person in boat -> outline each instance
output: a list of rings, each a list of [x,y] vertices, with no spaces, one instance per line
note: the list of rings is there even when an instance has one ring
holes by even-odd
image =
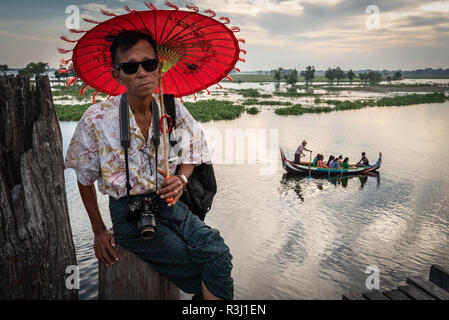
[[[124,30],[114,35],[109,48],[113,65],[111,71],[115,80],[127,87],[130,121],[130,139],[129,162],[130,186],[129,197],[133,204],[149,196],[158,205],[156,238],[149,240],[142,239],[137,229],[137,221],[127,221],[126,214],[128,201],[126,181],[125,159],[120,139],[119,113],[121,96],[92,105],[86,111],[77,125],[65,158],[65,169],[72,168],[76,172],[80,195],[90,219],[94,236],[93,249],[98,260],[107,266],[114,264],[119,258],[115,250],[116,244],[134,253],[163,275],[167,276],[176,286],[185,292],[194,294],[197,299],[233,299],[234,285],[231,275],[232,265],[232,256],[219,231],[208,226],[190,211],[189,207],[180,200],[195,166],[210,161],[210,155],[202,129],[179,99],[175,99],[176,127],[189,134],[188,148],[182,147],[170,168],[170,176],[166,180],[163,168],[164,157],[160,156],[157,164],[151,128],[153,108],[159,109],[159,97],[155,92],[162,73],[162,62],[157,59],[156,43],[148,33]],[[109,207],[113,228],[113,234],[103,221],[97,200],[95,180],[100,191],[109,196]],[[158,153],[163,155],[163,144],[159,143]],[[170,203],[166,203],[166,198],[174,198]]]
[[[300,158],[305,156],[304,151],[311,152],[313,151],[306,148],[307,142],[304,140],[298,147],[295,153],[295,162],[296,164],[300,164]]]
[[[319,168],[328,168],[328,167],[324,161],[324,156],[322,155],[320,155],[319,159],[318,159],[316,167]]]
[[[317,166],[317,163],[321,156],[322,156],[321,154],[317,154],[313,161],[312,166],[315,167]]]
[[[349,158],[347,157],[346,156],[342,163],[342,168],[345,169],[349,169]]]
[[[338,169],[339,167],[339,165],[338,158],[337,158],[333,161],[332,166],[329,167],[333,169]]]
[[[327,165],[329,168],[332,168],[332,166],[335,160],[335,157],[332,155],[331,155],[328,160]]]
[[[336,168],[340,169],[342,168],[343,156],[341,155],[339,155],[338,159],[337,157],[335,161],[336,163]]]
[[[367,157],[366,158],[366,153],[364,152],[361,153],[362,157],[360,161],[355,165],[358,167],[362,167],[369,166],[369,161]]]

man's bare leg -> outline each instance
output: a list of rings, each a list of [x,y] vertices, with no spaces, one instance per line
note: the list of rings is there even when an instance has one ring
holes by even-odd
[[[215,296],[208,290],[203,281],[202,282],[202,289],[203,299],[206,300],[224,300]]]

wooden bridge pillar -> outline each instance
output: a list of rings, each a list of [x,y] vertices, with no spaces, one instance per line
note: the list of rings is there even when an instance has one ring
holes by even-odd
[[[29,77],[19,76],[1,76],[0,81],[0,274],[0,299],[78,299],[77,285],[66,285],[69,276],[66,271],[75,268],[76,258],[68,211],[63,166],[62,137],[53,102],[48,76],[37,76],[35,86],[30,84]]]
[[[152,268],[135,254],[117,245],[115,249],[119,257],[119,261],[108,267],[103,264],[99,263],[99,291],[98,298],[101,300],[114,300],[118,299],[123,300],[180,300],[180,291],[167,277],[163,276],[157,271]]]

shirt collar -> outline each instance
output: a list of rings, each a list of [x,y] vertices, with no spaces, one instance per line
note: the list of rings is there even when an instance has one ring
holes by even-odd
[[[136,122],[135,121],[134,115],[128,103],[128,109],[130,117],[130,133],[134,133],[134,135],[140,138],[144,141],[145,141],[144,137],[142,133],[138,127]],[[122,95],[123,94],[114,97],[114,105],[120,107],[120,102]],[[160,112],[159,94],[154,93],[153,96],[153,100],[155,100],[159,109],[159,114],[161,113]],[[153,134],[152,123],[150,125],[150,130],[148,138],[151,140]]]

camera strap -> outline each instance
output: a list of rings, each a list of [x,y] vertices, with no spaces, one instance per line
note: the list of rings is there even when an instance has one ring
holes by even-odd
[[[120,110],[119,114],[120,122],[120,134],[121,144],[124,150],[125,155],[126,175],[126,182],[127,196],[129,200],[131,187],[129,180],[129,173],[128,154],[128,150],[130,146],[129,118],[129,113],[127,99],[127,94],[126,92],[122,94],[120,105]]]
[[[129,201],[130,196],[130,192],[132,188],[129,181],[129,167],[128,150],[130,146],[129,116],[129,112],[127,100],[127,91],[121,95],[119,116],[120,126],[120,134],[121,146],[123,147],[125,155],[126,181],[127,197]],[[155,160],[156,166],[155,175],[156,193],[158,189],[157,180],[158,171],[157,173],[158,159],[158,147],[160,143],[159,132],[159,109],[153,97],[152,102],[152,108],[153,134],[152,140],[155,147]]]

